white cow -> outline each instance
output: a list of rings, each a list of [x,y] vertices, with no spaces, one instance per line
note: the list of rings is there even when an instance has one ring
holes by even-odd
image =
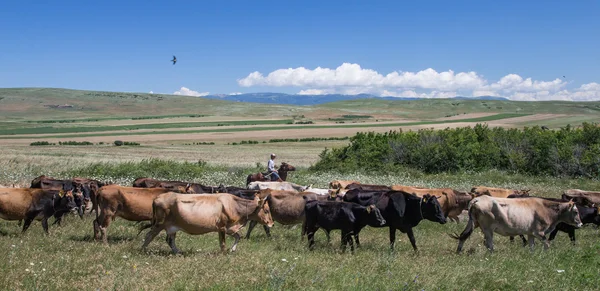
[[[248,184],[247,188],[251,190],[263,190],[270,189],[275,190],[292,191],[303,192],[311,188],[312,185],[307,186],[303,186],[289,182],[265,182],[255,181]]]

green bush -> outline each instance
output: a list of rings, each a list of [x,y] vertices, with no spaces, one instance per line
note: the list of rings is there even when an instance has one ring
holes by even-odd
[[[392,131],[385,133],[359,133],[350,139],[350,145],[342,148],[326,149],[320,155],[320,159],[311,169],[316,170],[338,170],[342,171],[363,170],[377,171],[383,169],[404,167],[413,168],[428,173],[468,171],[478,171],[494,169],[536,175],[549,175],[559,177],[579,177],[600,178],[600,127],[596,124],[585,123],[579,128],[565,127],[557,131],[543,130],[538,126],[520,129],[489,128],[485,125],[478,124],[474,127],[468,127],[442,130],[424,129],[417,131]]]
[[[38,141],[30,143],[30,146],[42,146],[51,145],[55,145],[55,143],[50,143],[47,141]]]
[[[123,141],[119,140],[115,140],[114,143],[115,146],[121,146],[123,145]]]

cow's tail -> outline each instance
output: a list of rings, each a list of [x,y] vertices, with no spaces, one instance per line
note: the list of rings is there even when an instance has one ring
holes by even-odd
[[[476,200],[472,200],[472,201],[469,205],[468,211],[469,217],[469,219],[466,227],[460,235],[456,234],[457,233],[451,234],[448,235],[453,238],[458,240],[463,241],[470,237],[475,227],[474,228],[475,221],[474,223],[473,210],[473,205],[478,201]]]
[[[251,182],[251,180],[252,174],[250,174],[247,176],[246,183],[246,188]]]

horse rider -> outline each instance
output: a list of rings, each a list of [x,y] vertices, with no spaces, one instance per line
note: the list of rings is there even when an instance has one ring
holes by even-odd
[[[271,181],[282,181],[277,171],[277,168],[274,161],[276,157],[276,155],[277,154],[273,153],[270,155],[270,159],[267,164],[267,177],[269,177]]]

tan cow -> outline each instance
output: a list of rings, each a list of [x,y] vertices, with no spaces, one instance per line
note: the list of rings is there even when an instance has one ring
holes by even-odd
[[[403,191],[422,197],[428,194],[436,196],[445,216],[450,219],[456,222],[459,222],[459,215],[467,208],[469,203],[473,197],[468,193],[459,191],[449,188],[425,188],[408,186],[398,185],[393,185],[391,188],[396,191]]]
[[[495,188],[483,186],[478,186],[472,188],[470,192],[472,194],[476,197],[483,196],[481,195],[486,195],[498,198],[508,198],[508,196],[519,197],[519,196],[524,197],[529,196],[530,189],[523,190],[519,190],[499,188]]]
[[[198,235],[213,232],[218,232],[221,251],[225,252],[225,234],[231,235],[236,239],[230,251],[234,252],[241,237],[239,232],[249,219],[271,227],[273,223],[268,203],[256,195],[254,201],[227,194],[179,194],[170,192],[157,196],[152,205],[153,212],[152,221],[152,228],[147,234],[142,248],[146,249],[147,245],[164,229],[167,233],[167,241],[174,254],[181,251],[176,247],[175,240],[176,233],[180,230],[192,235]]]
[[[329,183],[329,188],[332,189],[345,189],[348,185],[353,184],[360,184],[360,182],[352,180],[334,180]]]
[[[600,206],[600,192],[594,191],[588,191],[577,189],[570,189],[563,192],[562,198],[565,200],[569,200],[573,199],[576,203],[587,206],[594,207]]]
[[[97,195],[97,207],[96,211],[97,215],[93,223],[94,227],[94,236],[96,240],[100,239],[107,244],[107,229],[110,224],[117,216],[130,221],[148,221],[152,219],[152,202],[157,196],[163,193],[170,192],[170,189],[158,188],[143,188],[125,187],[117,185],[109,185],[100,188]]]
[[[527,235],[530,247],[533,251],[535,237],[539,239],[544,243],[544,249],[548,249],[549,245],[546,235],[552,232],[558,224],[562,222],[580,228],[582,224],[577,207],[573,201],[565,202],[553,201],[535,197],[519,198],[498,198],[485,195],[474,198],[469,204],[469,220],[465,229],[461,234],[451,236],[459,241],[456,253],[461,253],[465,241],[469,238],[475,228],[480,227],[485,237],[485,244],[489,251],[493,253],[493,234],[496,233],[503,236]]]

